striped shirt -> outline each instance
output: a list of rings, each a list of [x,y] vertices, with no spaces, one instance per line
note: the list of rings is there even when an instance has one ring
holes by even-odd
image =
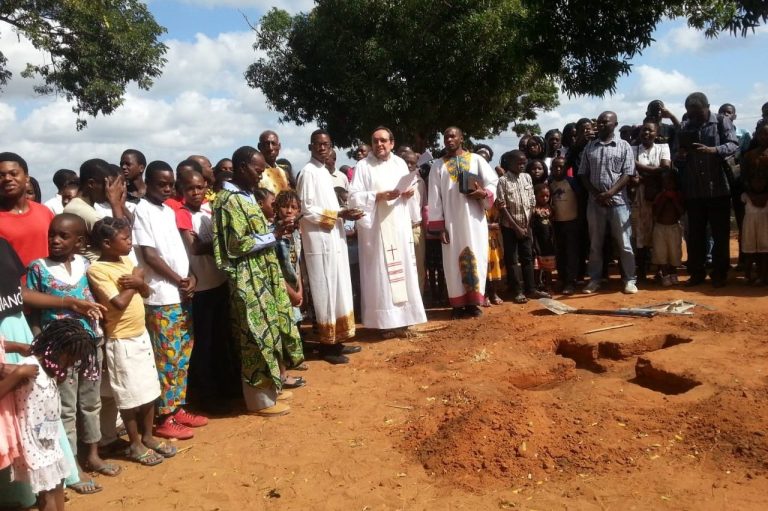
[[[582,154],[578,174],[587,176],[594,187],[601,192],[609,190],[625,175],[632,176],[636,175],[634,153],[629,143],[615,136],[610,141],[605,142],[597,138],[588,143]],[[613,196],[612,201],[613,206],[629,204],[625,186],[620,192]],[[589,199],[594,201],[594,196]]]
[[[535,198],[532,181],[530,175],[526,173],[515,174],[512,172],[507,172],[498,180],[497,189],[497,201],[499,209],[506,207],[512,217],[519,226],[524,229],[528,227],[535,203]],[[506,216],[507,215],[501,214],[501,224],[503,227],[512,228]]]

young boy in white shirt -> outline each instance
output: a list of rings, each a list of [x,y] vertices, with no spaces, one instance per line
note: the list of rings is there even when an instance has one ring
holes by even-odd
[[[175,212],[163,203],[174,193],[174,172],[166,162],[154,161],[148,165],[145,172],[146,194],[136,207],[133,231],[134,245],[138,247],[139,260],[146,273],[146,281],[152,293],[145,300],[146,324],[153,346],[162,390],[157,408],[159,416],[155,435],[167,438],[188,439],[195,436],[190,428],[207,425],[207,418],[188,413],[183,407],[186,403],[187,373],[194,340],[192,334],[191,302],[196,284],[196,278],[190,271],[189,260],[180,234],[177,228]]]

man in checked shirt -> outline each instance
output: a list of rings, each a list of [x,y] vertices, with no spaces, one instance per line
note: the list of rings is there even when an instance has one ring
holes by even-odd
[[[588,143],[583,152],[578,173],[589,195],[587,214],[590,242],[590,249],[588,269],[590,280],[583,291],[588,294],[594,293],[600,288],[603,265],[603,244],[605,239],[606,229],[610,229],[611,238],[618,242],[620,259],[624,281],[623,293],[632,294],[637,293],[635,261],[631,241],[630,208],[625,186],[636,172],[634,156],[630,144],[613,134],[618,123],[616,113],[607,111],[600,114],[596,122],[597,137]]]

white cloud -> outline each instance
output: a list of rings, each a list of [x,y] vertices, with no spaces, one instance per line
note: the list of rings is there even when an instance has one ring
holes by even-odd
[[[637,84],[639,93],[644,96],[671,96],[684,95],[698,90],[695,81],[676,70],[667,71],[647,65],[639,65],[634,68],[638,82]]]
[[[653,45],[663,54],[668,55],[695,54],[725,51],[733,51],[739,48],[756,44],[761,44],[759,40],[768,36],[768,25],[762,25],[755,29],[754,33],[749,32],[746,37],[734,36],[729,33],[723,33],[715,38],[706,38],[704,32],[685,25],[673,27]]]
[[[194,41],[189,42],[172,39],[164,42],[169,47],[166,56],[168,61],[163,70],[162,76],[156,81],[149,93],[154,96],[161,96],[187,89],[215,92],[231,92],[245,85],[244,73],[249,65],[255,61],[258,56],[253,47],[256,37],[252,31],[222,33],[213,38],[201,33],[195,34]]]
[[[123,105],[112,115],[88,119],[88,127],[79,133],[75,129],[75,117],[70,105],[62,97],[34,95],[31,82],[14,77],[9,83],[14,89],[0,94],[0,150],[12,150],[27,158],[33,176],[40,181],[45,197],[53,194],[52,173],[61,167],[77,169],[84,160],[97,157],[116,163],[122,151],[128,147],[139,148],[150,159],[163,159],[174,165],[191,153],[204,153],[213,161],[229,156],[240,145],[256,145],[259,132],[272,128],[280,134],[284,149],[282,155],[297,165],[303,165],[308,157],[307,146],[309,135],[315,126],[280,125],[278,114],[268,109],[262,92],[247,87],[244,77],[245,68],[257,58],[252,46],[254,38],[252,31],[221,33],[216,38],[197,33],[192,42],[169,40],[168,62],[161,77],[149,92],[130,87]],[[8,39],[0,39],[0,49],[14,62],[28,58],[36,52],[26,40],[10,43]],[[8,47],[17,53],[9,54]]]
[[[0,103],[0,126],[9,125],[14,124],[16,120],[16,109],[10,105],[4,103]]]
[[[21,72],[25,69],[27,62],[36,65],[42,65],[50,62],[47,54],[38,50],[25,38],[18,36],[7,23],[0,21],[0,51],[7,59],[7,70],[12,73],[12,77],[6,85],[0,92],[4,97],[19,98],[33,98],[37,96],[32,87],[41,81],[37,79],[27,79],[21,77]]]

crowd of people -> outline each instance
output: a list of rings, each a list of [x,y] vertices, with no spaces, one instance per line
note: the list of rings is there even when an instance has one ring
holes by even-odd
[[[610,263],[617,259],[624,293],[637,293],[638,285],[656,279],[661,286],[677,286],[684,238],[687,246],[687,286],[701,285],[709,274],[713,287],[727,284],[732,209],[739,227],[739,263],[750,285],[768,284],[768,103],[753,134],[735,128],[736,108],[727,103],[714,113],[703,93],[689,94],[681,122],[658,99],[650,103],[642,125],[619,127],[616,113],[608,111],[539,136],[523,135],[518,148],[504,153],[493,168],[493,149],[480,143],[469,149],[459,126],[445,129],[439,154],[398,145],[388,127],[379,127],[353,152],[357,165],[337,167],[331,134],[319,128],[310,135],[308,162],[299,170],[280,157],[281,143],[274,130],[261,133],[257,147],[244,146],[213,166],[206,156],[192,155],[174,167],[132,148],[123,152],[118,165],[90,158],[76,172],[62,168],[52,176],[59,193],[41,205],[40,190],[21,155],[0,152],[0,469],[0,505],[30,506],[36,499],[41,509],[64,509],[63,485],[83,494],[102,489],[87,473],[118,476],[121,466],[105,459],[117,455],[145,466],[155,466],[178,452],[169,439],[188,439],[214,415],[230,412],[231,401],[242,398],[249,413],[274,418],[290,412],[291,390],[306,385],[304,360],[310,357],[341,365],[362,348],[348,344],[358,323],[386,338],[414,336],[412,326],[428,321],[424,306],[450,305],[453,319],[479,317],[484,307],[501,304],[504,291],[515,304],[560,293],[594,293],[607,285]]]

